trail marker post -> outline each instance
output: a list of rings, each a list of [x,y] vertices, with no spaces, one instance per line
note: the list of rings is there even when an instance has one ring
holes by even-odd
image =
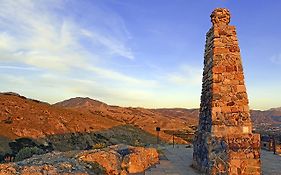
[[[159,128],[161,127],[156,127],[157,135],[157,146],[159,143],[159,133],[161,129]]]

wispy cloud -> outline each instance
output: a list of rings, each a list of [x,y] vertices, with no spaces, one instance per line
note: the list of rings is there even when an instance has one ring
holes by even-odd
[[[60,68],[64,69],[70,66],[77,65],[77,62],[81,61],[85,62],[85,58],[93,56],[92,54],[81,40],[81,37],[89,37],[93,47],[103,47],[104,51],[119,56],[130,59],[134,59],[134,55],[132,51],[123,40],[112,35],[102,33],[94,28],[86,29],[80,24],[68,16],[59,18],[50,11],[50,8],[55,7],[56,3],[51,6],[40,1],[41,3],[37,1],[1,1],[0,19],[1,29],[0,38],[1,43],[0,45],[1,53],[8,53],[13,56],[13,58],[19,61],[22,61],[35,66],[54,69]],[[123,31],[127,34],[127,29]],[[111,26],[115,28],[119,26]]]
[[[81,32],[81,34],[89,38],[94,45],[94,42],[98,42],[105,47],[108,48],[111,54],[116,54],[129,59],[134,59],[134,55],[130,48],[127,48],[123,43],[119,41],[102,35],[95,33],[92,32],[84,29],[82,29]]]
[[[92,71],[98,75],[105,78],[110,79],[117,81],[126,82],[132,85],[137,85],[145,87],[156,87],[158,84],[158,82],[154,80],[145,80],[132,77],[128,76],[118,72],[106,69],[96,67],[92,67],[88,66],[86,68],[90,71]]]
[[[0,68],[3,72],[9,69],[9,73],[14,70],[15,75],[3,74],[0,76],[1,82],[5,82],[6,86],[1,86],[1,90],[13,90],[30,96],[36,98],[36,94],[42,99],[51,102],[73,96],[83,95],[103,99],[110,102],[122,101],[125,103],[132,102],[138,102],[145,99],[148,100],[152,93],[149,88],[153,88],[158,86],[158,81],[143,79],[127,74],[101,63],[107,63],[107,60],[122,59],[129,62],[134,60],[135,56],[132,49],[126,44],[131,38],[130,34],[121,18],[117,15],[113,13],[102,12],[103,8],[91,11],[91,15],[96,17],[87,19],[89,23],[93,22],[93,25],[86,25],[74,16],[63,14],[63,7],[67,1],[52,1],[52,3],[44,1],[20,1],[1,1],[0,18]],[[39,71],[35,74],[27,74],[17,77],[20,71],[35,71]],[[41,92],[46,90],[52,96],[41,94]]]
[[[78,54],[85,52],[83,49],[77,54],[75,51],[81,47],[77,40],[75,32],[77,26],[68,20],[56,20],[55,18],[47,9],[43,8],[43,4],[35,3],[38,1],[2,1],[0,13],[1,36],[0,39],[4,41],[5,44],[1,47],[0,57],[1,61],[18,62],[30,65],[35,67],[44,68],[52,70],[62,70],[64,71],[74,65],[82,61],[83,61],[83,55]]]
[[[169,81],[178,85],[196,86],[201,85],[202,77],[202,72],[201,68],[198,68],[190,66],[185,64],[186,65],[181,65],[178,70],[178,71],[173,72],[168,74],[167,76],[168,80]]]
[[[33,67],[29,67],[15,66],[3,66],[5,65],[1,66],[0,64],[0,69],[9,69],[20,70],[35,71],[39,69]]]
[[[131,48],[127,46],[123,38],[117,38],[109,33],[102,33],[100,29],[92,28],[86,29],[83,25],[78,23],[72,18],[68,16],[63,16],[59,17],[52,13],[51,9],[61,5],[61,1],[58,5],[55,0],[52,5],[43,3],[43,1],[38,2],[36,1],[1,1],[0,18],[0,61],[7,63],[20,63],[52,71],[60,71],[87,70],[110,79],[132,83],[147,83],[114,70],[100,66],[96,63],[107,58],[109,53],[109,57],[119,56],[130,59],[134,59],[134,55]],[[115,25],[110,28],[120,28],[116,22],[121,20],[111,16],[112,19],[107,19],[107,21],[114,21]],[[129,36],[128,32],[122,22],[120,25],[124,33]],[[90,45],[81,41],[86,37],[90,40]]]
[[[272,62],[276,64],[281,64],[281,53],[279,54],[277,54],[271,57],[270,61],[271,59],[271,63]]]

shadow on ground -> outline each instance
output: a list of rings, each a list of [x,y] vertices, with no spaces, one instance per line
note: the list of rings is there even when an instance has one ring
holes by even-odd
[[[153,135],[132,125],[128,125],[126,124],[113,127],[109,129],[93,132],[87,132],[81,133],[81,132],[50,135],[46,137],[37,139],[25,138],[18,138],[14,140],[4,137],[0,137],[0,161],[2,162],[7,154],[14,156],[22,149],[26,147],[37,147],[43,150],[44,153],[49,152],[53,150],[60,151],[81,150],[86,149],[90,149],[96,144],[104,145],[125,144],[135,146],[148,146],[156,144],[157,138]]]

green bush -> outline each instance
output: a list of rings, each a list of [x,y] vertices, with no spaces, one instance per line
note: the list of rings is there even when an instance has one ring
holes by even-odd
[[[85,167],[85,168],[91,170],[89,171],[93,172],[93,174],[100,175],[105,175],[106,173],[106,169],[96,162],[95,162],[82,161],[78,163],[80,164]]]
[[[143,146],[140,141],[139,139],[136,139],[133,144],[133,146]]]
[[[45,153],[44,152],[43,150],[37,147],[25,147],[21,149],[17,154],[15,158],[15,161],[19,161],[32,157],[33,155],[37,155]]]
[[[91,164],[91,168],[90,168],[93,172],[94,170],[94,173],[98,175],[102,175],[106,174],[106,169],[100,165],[96,162],[93,162],[89,163],[88,161],[88,164]]]

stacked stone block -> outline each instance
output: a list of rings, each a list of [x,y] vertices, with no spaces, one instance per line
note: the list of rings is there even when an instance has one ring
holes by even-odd
[[[228,10],[223,8],[218,8],[213,11],[211,18],[213,25],[207,33],[204,58],[204,66],[199,121],[199,126],[194,141],[193,166],[203,172],[214,175],[219,174],[242,175],[259,175],[261,171],[260,168],[260,139],[258,134],[252,133],[252,127],[244,78],[243,70],[238,42],[235,27],[228,25],[230,21],[230,14]]]

